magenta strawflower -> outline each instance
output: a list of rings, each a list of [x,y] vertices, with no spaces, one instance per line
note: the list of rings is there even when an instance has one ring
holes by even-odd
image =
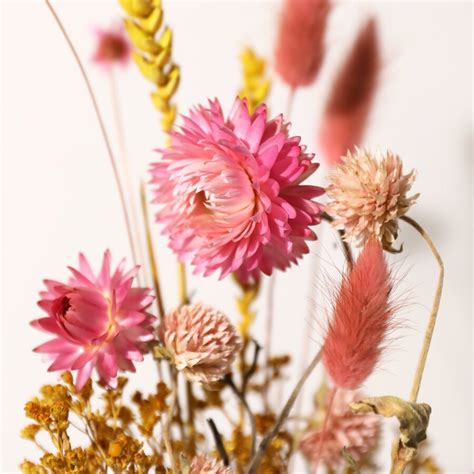
[[[276,268],[284,270],[309,250],[306,241],[316,239],[316,235],[309,227],[320,222],[320,205],[312,200],[325,192],[320,187],[302,184],[319,166],[300,144],[300,137],[289,137],[289,126],[281,115],[269,121],[265,105],[259,106],[253,114],[249,113],[246,99],[236,99],[228,118],[224,117],[219,100],[209,101],[209,107],[198,106],[185,116],[181,128],[171,133],[171,147],[161,151],[161,160],[151,166],[152,182],[155,186],[154,202],[160,205],[156,220],[164,225],[164,233],[169,236],[170,246],[182,261],[191,260],[196,272],[208,276],[219,269],[221,279],[232,272],[237,272],[242,282],[257,277],[260,271],[268,275]]]
[[[76,388],[81,391],[95,367],[101,380],[110,387],[115,387],[118,370],[135,371],[133,361],[143,361],[143,355],[147,350],[147,342],[153,339],[153,329],[151,325],[154,317],[146,311],[154,299],[148,288],[132,288],[132,283],[138,271],[138,266],[125,272],[123,259],[115,270],[111,271],[111,256],[108,249],[104,254],[101,270],[96,276],[83,254],[79,254],[79,270],[69,267],[72,275],[67,284],[51,280],[44,280],[47,290],[40,293],[41,299],[38,304],[47,314],[46,317],[32,321],[32,327],[54,334],[54,338],[34,349],[35,352],[48,354],[53,361],[48,370],[77,370]]]

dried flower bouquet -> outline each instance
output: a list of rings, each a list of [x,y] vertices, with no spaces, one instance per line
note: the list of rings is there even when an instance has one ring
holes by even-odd
[[[20,465],[24,473],[160,472],[185,473],[294,473],[293,460],[299,453],[307,460],[309,472],[374,472],[374,454],[380,447],[382,417],[397,417],[401,432],[392,445],[391,473],[437,471],[433,458],[418,452],[427,435],[431,406],[417,401],[443,286],[443,262],[427,232],[407,214],[419,196],[411,193],[416,173],[404,171],[401,158],[391,151],[381,152],[359,148],[378,84],[381,51],[374,17],[363,25],[333,84],[318,135],[330,171],[326,188],[306,183],[313,173],[322,184],[317,161],[293,132],[287,116],[270,113],[266,104],[272,80],[265,61],[249,47],[242,52],[243,85],[230,111],[223,111],[218,98],[184,113],[175,126],[180,69],[173,58],[172,29],[164,24],[164,12],[160,0],[121,0],[123,26],[97,32],[97,49],[92,59],[109,73],[132,58],[142,75],[153,84],[151,99],[161,117],[161,126],[168,136],[151,165],[148,185],[141,184],[141,215],[140,219],[126,160],[117,160],[87,73],[53,5],[44,0],[67,41],[86,84],[106,144],[120,198],[133,261],[132,267],[122,260],[115,266],[107,249],[98,268],[81,253],[68,281],[45,280],[38,304],[43,314],[31,324],[50,336],[34,350],[50,359],[49,371],[60,371],[61,382],[45,386],[25,406],[25,415],[34,422],[23,429],[22,436],[36,444],[43,453],[37,462],[26,460]],[[282,383],[291,356],[270,353],[269,334],[255,334],[252,324],[256,316],[252,306],[259,294],[262,280],[294,265],[309,252],[308,242],[318,239],[313,227],[329,223],[339,235],[346,262],[339,283],[331,289],[332,307],[323,342],[282,407],[271,401],[271,388]],[[380,362],[391,332],[396,330],[401,303],[395,295],[393,273],[385,253],[401,252],[399,221],[410,224],[426,242],[439,267],[438,285],[410,394],[367,397],[359,390]],[[324,36],[332,5],[327,0],[285,0],[275,50],[275,70],[289,86],[288,115],[297,89],[315,82],[326,54]],[[241,293],[236,304],[241,317],[237,327],[218,308],[193,300],[186,289],[186,268],[205,276],[217,273],[220,278],[233,278]],[[164,307],[149,212],[179,261],[179,307]],[[327,376],[315,395],[314,412],[302,415],[293,407],[305,384],[319,363]],[[126,390],[127,380],[145,357],[155,358],[157,381],[130,396]],[[73,446],[72,431],[81,433],[85,441]],[[141,242],[139,226],[144,225],[146,241]],[[138,270],[146,267],[151,283]]]

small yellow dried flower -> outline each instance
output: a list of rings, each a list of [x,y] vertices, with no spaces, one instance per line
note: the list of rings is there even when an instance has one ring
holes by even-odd
[[[20,466],[21,472],[24,474],[47,474],[47,470],[43,467],[32,462],[27,460],[25,460]]]
[[[38,399],[34,399],[25,405],[25,413],[27,417],[32,419],[36,421],[41,424],[48,422],[50,418],[50,410],[48,407],[41,404]]]
[[[31,440],[35,440],[37,433],[41,430],[41,426],[36,424],[30,424],[23,428],[21,432],[21,436],[26,439]]]
[[[122,449],[121,445],[117,442],[111,442],[109,446],[108,455],[111,457],[117,457],[121,455]]]
[[[355,241],[360,245],[365,244],[372,236],[381,241],[385,249],[393,251],[392,244],[396,240],[398,232],[398,218],[406,214],[419,195],[408,197],[407,195],[415,179],[414,170],[404,176],[402,161],[398,156],[389,151],[384,154],[374,154],[366,150],[361,150],[356,148],[354,153],[348,153],[329,176],[329,185],[326,190],[332,201],[326,206],[326,213],[333,218],[333,226],[345,232],[344,240]]]

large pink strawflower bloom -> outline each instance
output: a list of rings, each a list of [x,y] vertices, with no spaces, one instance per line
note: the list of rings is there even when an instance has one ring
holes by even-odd
[[[352,413],[349,404],[362,398],[357,392],[342,390],[337,390],[332,403],[331,412],[324,434],[322,428],[309,430],[303,437],[300,444],[300,449],[305,457],[313,464],[324,464],[335,470],[346,462],[342,454],[343,447],[347,449],[356,462],[361,462],[376,448],[380,426],[380,421],[377,415],[371,413],[362,415]]]
[[[111,256],[108,250],[104,254],[101,270],[98,275],[94,274],[87,260],[81,253],[79,257],[79,270],[69,267],[72,275],[67,284],[51,280],[44,280],[47,290],[40,293],[41,299],[38,304],[48,315],[33,321],[31,326],[55,335],[53,339],[33,349],[37,352],[48,354],[53,361],[48,371],[78,370],[75,385],[77,390],[81,390],[90,377],[94,367],[103,383],[111,387],[115,387],[118,370],[135,371],[133,361],[142,361],[147,348],[147,342],[153,340],[153,330],[151,326],[154,317],[146,311],[154,299],[148,288],[132,288],[132,283],[138,271],[138,266],[125,272],[123,259],[115,270],[111,272]]]
[[[217,99],[209,102],[209,108],[200,106],[190,111],[179,131],[171,132],[171,147],[161,151],[161,160],[151,166],[152,182],[155,186],[155,203],[160,205],[156,220],[164,225],[164,233],[169,235],[170,245],[181,260],[191,259],[197,273],[202,273],[206,276],[220,269],[221,278],[235,271],[244,283],[250,276],[257,277],[260,270],[269,276],[274,268],[284,270],[309,250],[305,240],[314,240],[317,235],[308,227],[320,222],[320,205],[311,200],[325,192],[319,186],[301,185],[319,166],[300,144],[300,137],[289,137],[289,127],[281,115],[272,120],[267,120],[266,105],[259,106],[253,114],[249,113],[247,100],[237,98],[229,115],[225,118]]]
[[[232,469],[228,467],[224,466],[222,462],[203,454],[199,454],[193,458],[190,467],[189,474],[232,474]]]
[[[234,326],[224,314],[211,307],[200,304],[182,306],[166,315],[159,329],[159,335],[173,363],[178,370],[182,371],[189,380],[204,383],[210,383],[215,382],[231,371],[232,363],[242,346],[242,342]]]
[[[324,38],[328,16],[330,11],[330,2],[326,0],[285,0],[282,9],[275,51],[275,67],[277,72],[288,85],[294,89],[299,86],[308,86],[315,80],[323,61],[325,51]]]

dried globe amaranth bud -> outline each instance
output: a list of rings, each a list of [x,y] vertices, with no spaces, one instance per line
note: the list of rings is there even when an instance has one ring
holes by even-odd
[[[370,151],[356,148],[354,153],[349,152],[335,168],[329,176],[329,184],[325,191],[331,200],[324,210],[333,220],[333,226],[337,229],[345,231],[345,241],[355,241],[362,247],[372,236],[381,241],[385,250],[393,252],[402,251],[394,249],[393,244],[398,234],[398,218],[406,214],[420,194],[408,196],[416,175],[413,170],[407,174],[403,174],[403,164],[401,158],[390,151],[383,153],[374,153]]]

